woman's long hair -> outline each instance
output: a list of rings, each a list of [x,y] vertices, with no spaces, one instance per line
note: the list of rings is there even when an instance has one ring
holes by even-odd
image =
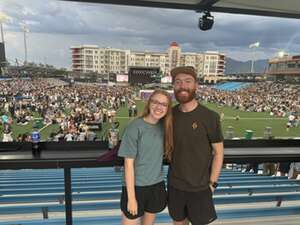
[[[144,118],[150,114],[150,106],[152,98],[157,94],[160,94],[166,96],[168,100],[168,106],[166,115],[162,118],[164,125],[164,153],[165,157],[168,161],[172,161],[171,160],[173,149],[173,126],[172,107],[172,100],[171,95],[167,92],[163,90],[157,89],[150,96],[144,108],[144,110],[141,116],[140,117]]]

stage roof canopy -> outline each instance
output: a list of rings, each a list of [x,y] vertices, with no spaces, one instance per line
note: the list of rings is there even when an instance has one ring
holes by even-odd
[[[152,7],[162,8],[181,9],[200,11],[208,10],[211,12],[217,12],[228,13],[243,14],[265,16],[281,17],[290,18],[300,18],[300,0],[67,0],[69,1],[86,2],[101,3],[123,5],[139,6]]]

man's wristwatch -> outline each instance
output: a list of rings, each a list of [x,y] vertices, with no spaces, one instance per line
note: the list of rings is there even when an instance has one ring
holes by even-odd
[[[216,182],[214,182],[210,181],[210,185],[214,188],[216,189],[218,187],[218,183]]]

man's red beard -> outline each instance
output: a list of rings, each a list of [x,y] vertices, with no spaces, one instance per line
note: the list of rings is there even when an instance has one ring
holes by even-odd
[[[181,104],[183,104],[187,103],[191,101],[195,98],[196,94],[196,89],[180,89],[176,91],[175,92],[175,97],[177,101]],[[185,91],[189,94],[187,95],[180,95],[180,91],[181,93],[183,91]]]

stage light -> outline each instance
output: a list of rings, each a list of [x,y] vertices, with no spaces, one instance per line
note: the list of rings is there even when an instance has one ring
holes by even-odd
[[[204,31],[211,29],[214,23],[214,17],[209,13],[211,12],[205,11],[204,10],[204,14],[203,16],[199,18],[199,22],[198,25],[199,29],[203,30]]]

